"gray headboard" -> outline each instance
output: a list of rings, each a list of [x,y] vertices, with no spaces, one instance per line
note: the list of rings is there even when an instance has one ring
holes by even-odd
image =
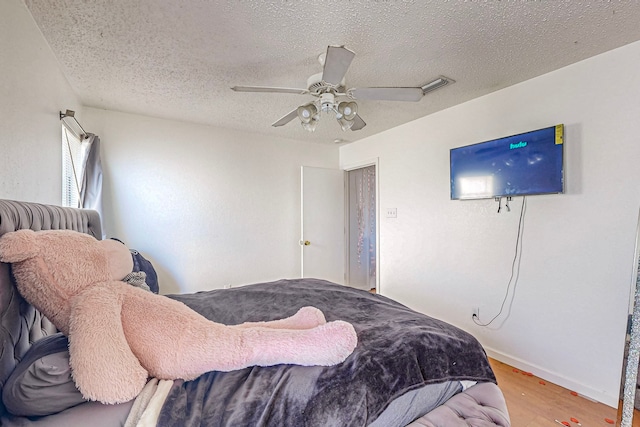
[[[21,298],[12,282],[10,272],[10,265],[0,262],[0,341],[3,345],[0,349],[0,395],[7,379],[15,367],[33,343],[39,339],[56,331],[55,327],[33,307]],[[0,235],[21,229],[43,230],[62,229],[69,229],[86,233],[101,239],[101,223],[98,211],[71,208],[35,203],[4,200],[0,199]]]

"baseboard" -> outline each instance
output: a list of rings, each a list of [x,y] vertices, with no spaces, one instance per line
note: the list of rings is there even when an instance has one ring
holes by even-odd
[[[529,372],[545,380],[565,388],[569,390],[577,392],[582,397],[599,402],[614,408],[618,408],[619,396],[612,396],[601,391],[597,390],[554,372],[549,371],[539,366],[494,350],[490,348],[485,347],[488,356],[499,361],[524,371]]]

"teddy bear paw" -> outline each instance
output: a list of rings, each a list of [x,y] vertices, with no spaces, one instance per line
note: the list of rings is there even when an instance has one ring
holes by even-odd
[[[358,338],[354,327],[348,322],[338,320],[327,323],[316,328],[315,331],[319,332],[323,337],[323,351],[316,354],[322,359],[315,362],[319,365],[329,366],[341,363],[351,354],[357,345]]]
[[[309,306],[305,306],[300,309],[297,313],[293,315],[290,319],[295,327],[299,329],[310,329],[322,325],[326,324],[326,320],[324,315],[321,310],[314,307]]]

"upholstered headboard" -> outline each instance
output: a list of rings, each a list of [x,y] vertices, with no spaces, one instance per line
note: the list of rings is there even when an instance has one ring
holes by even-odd
[[[55,327],[33,307],[21,298],[11,279],[10,266],[4,263],[0,263],[0,341],[3,345],[0,349],[0,395],[7,379],[17,364],[34,342],[45,336],[56,332]],[[34,203],[4,200],[0,199],[0,235],[21,229],[43,230],[62,229],[69,229],[86,233],[101,239],[101,224],[98,212],[91,210],[77,209]]]

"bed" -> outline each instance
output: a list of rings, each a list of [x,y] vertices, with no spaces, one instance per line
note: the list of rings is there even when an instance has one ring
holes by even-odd
[[[0,334],[3,340],[0,355],[0,426],[86,426],[348,426],[401,427],[510,426],[507,408],[483,348],[471,335],[451,325],[416,312],[386,297],[317,279],[292,279],[203,292],[167,296],[184,303],[213,321],[228,324],[275,319],[290,316],[303,306],[312,305],[322,310],[328,320],[343,320],[352,323],[358,335],[358,348],[341,364],[329,367],[280,365],[268,367],[254,367],[228,372],[209,372],[192,381],[151,379],[137,398],[123,404],[109,405],[84,400],[74,386],[68,365],[67,340],[44,316],[20,297],[11,278],[10,265],[0,263]],[[20,229],[71,229],[101,238],[100,222],[97,212],[34,203],[0,200],[0,235]]]

